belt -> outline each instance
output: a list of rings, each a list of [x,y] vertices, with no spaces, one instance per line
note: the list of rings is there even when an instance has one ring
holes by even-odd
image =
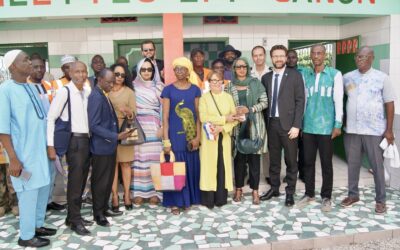
[[[273,120],[278,121],[279,119],[279,117],[270,117],[270,120]]]
[[[75,137],[80,137],[89,138],[89,134],[87,133],[72,133],[72,136]]]

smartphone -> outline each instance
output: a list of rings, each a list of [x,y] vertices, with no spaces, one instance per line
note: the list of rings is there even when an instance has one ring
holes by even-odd
[[[21,173],[19,177],[26,183],[30,180],[32,173],[23,169],[22,169]]]

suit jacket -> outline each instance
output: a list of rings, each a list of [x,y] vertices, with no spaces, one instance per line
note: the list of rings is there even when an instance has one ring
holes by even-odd
[[[115,153],[117,148],[118,142],[118,122],[117,117],[111,103],[103,93],[103,92],[97,85],[92,91],[88,99],[88,113],[89,129],[91,134],[90,141],[90,150],[92,154],[99,155],[111,155]]]
[[[302,120],[303,117],[305,100],[304,83],[302,76],[297,70],[286,67],[281,82],[279,89],[278,98],[278,109],[280,121],[281,125],[283,129],[288,131],[292,127],[301,128]],[[268,98],[268,108],[265,114],[266,123],[269,124],[271,101],[272,103],[272,77],[275,72],[271,71],[262,76],[262,82],[266,90]]]
[[[97,81],[95,86],[95,82],[96,78],[94,74],[93,76],[88,77],[88,82],[89,80],[91,89],[94,89],[97,84]]]

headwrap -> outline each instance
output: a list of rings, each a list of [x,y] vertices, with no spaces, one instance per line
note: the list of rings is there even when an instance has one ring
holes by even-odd
[[[6,69],[10,69],[9,68],[14,62],[16,58],[22,51],[23,50],[10,50],[12,51],[8,51],[4,56],[4,60],[3,58],[4,65]]]
[[[142,78],[140,70],[145,61],[150,63],[153,70],[152,76],[150,81],[157,81],[155,82],[161,81],[160,78],[158,70],[151,60],[151,59],[150,59],[146,57],[142,59],[137,63],[136,71],[137,73],[137,77],[140,77],[141,80],[144,81]]]
[[[68,63],[75,62],[77,61],[76,57],[69,55],[65,55],[61,57],[61,66],[62,66]]]
[[[178,67],[176,66],[184,67],[188,69],[189,77],[189,82],[198,86],[198,79],[196,74],[193,70],[193,66],[191,61],[188,58],[184,57],[179,57],[174,60],[172,64],[173,64],[173,68]]]

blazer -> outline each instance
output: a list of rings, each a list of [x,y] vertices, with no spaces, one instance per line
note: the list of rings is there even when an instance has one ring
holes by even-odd
[[[281,127],[285,130],[289,131],[292,127],[301,128],[304,109],[305,100],[304,83],[302,76],[296,69],[286,67],[281,82],[279,89],[278,98],[278,109]],[[268,128],[269,123],[271,102],[272,102],[272,77],[275,72],[271,71],[262,76],[262,82],[266,90],[268,98],[268,107],[267,111],[264,115]]]
[[[118,122],[117,117],[111,103],[103,93],[103,92],[99,87],[95,87],[89,96],[88,101],[88,112],[89,130],[91,135],[90,140],[90,150],[92,154],[97,155],[111,155],[115,153],[117,148],[118,142]]]
[[[95,84],[96,76],[94,75],[89,77],[88,78],[89,83],[90,81],[90,85],[91,89],[94,89],[96,87]]]

